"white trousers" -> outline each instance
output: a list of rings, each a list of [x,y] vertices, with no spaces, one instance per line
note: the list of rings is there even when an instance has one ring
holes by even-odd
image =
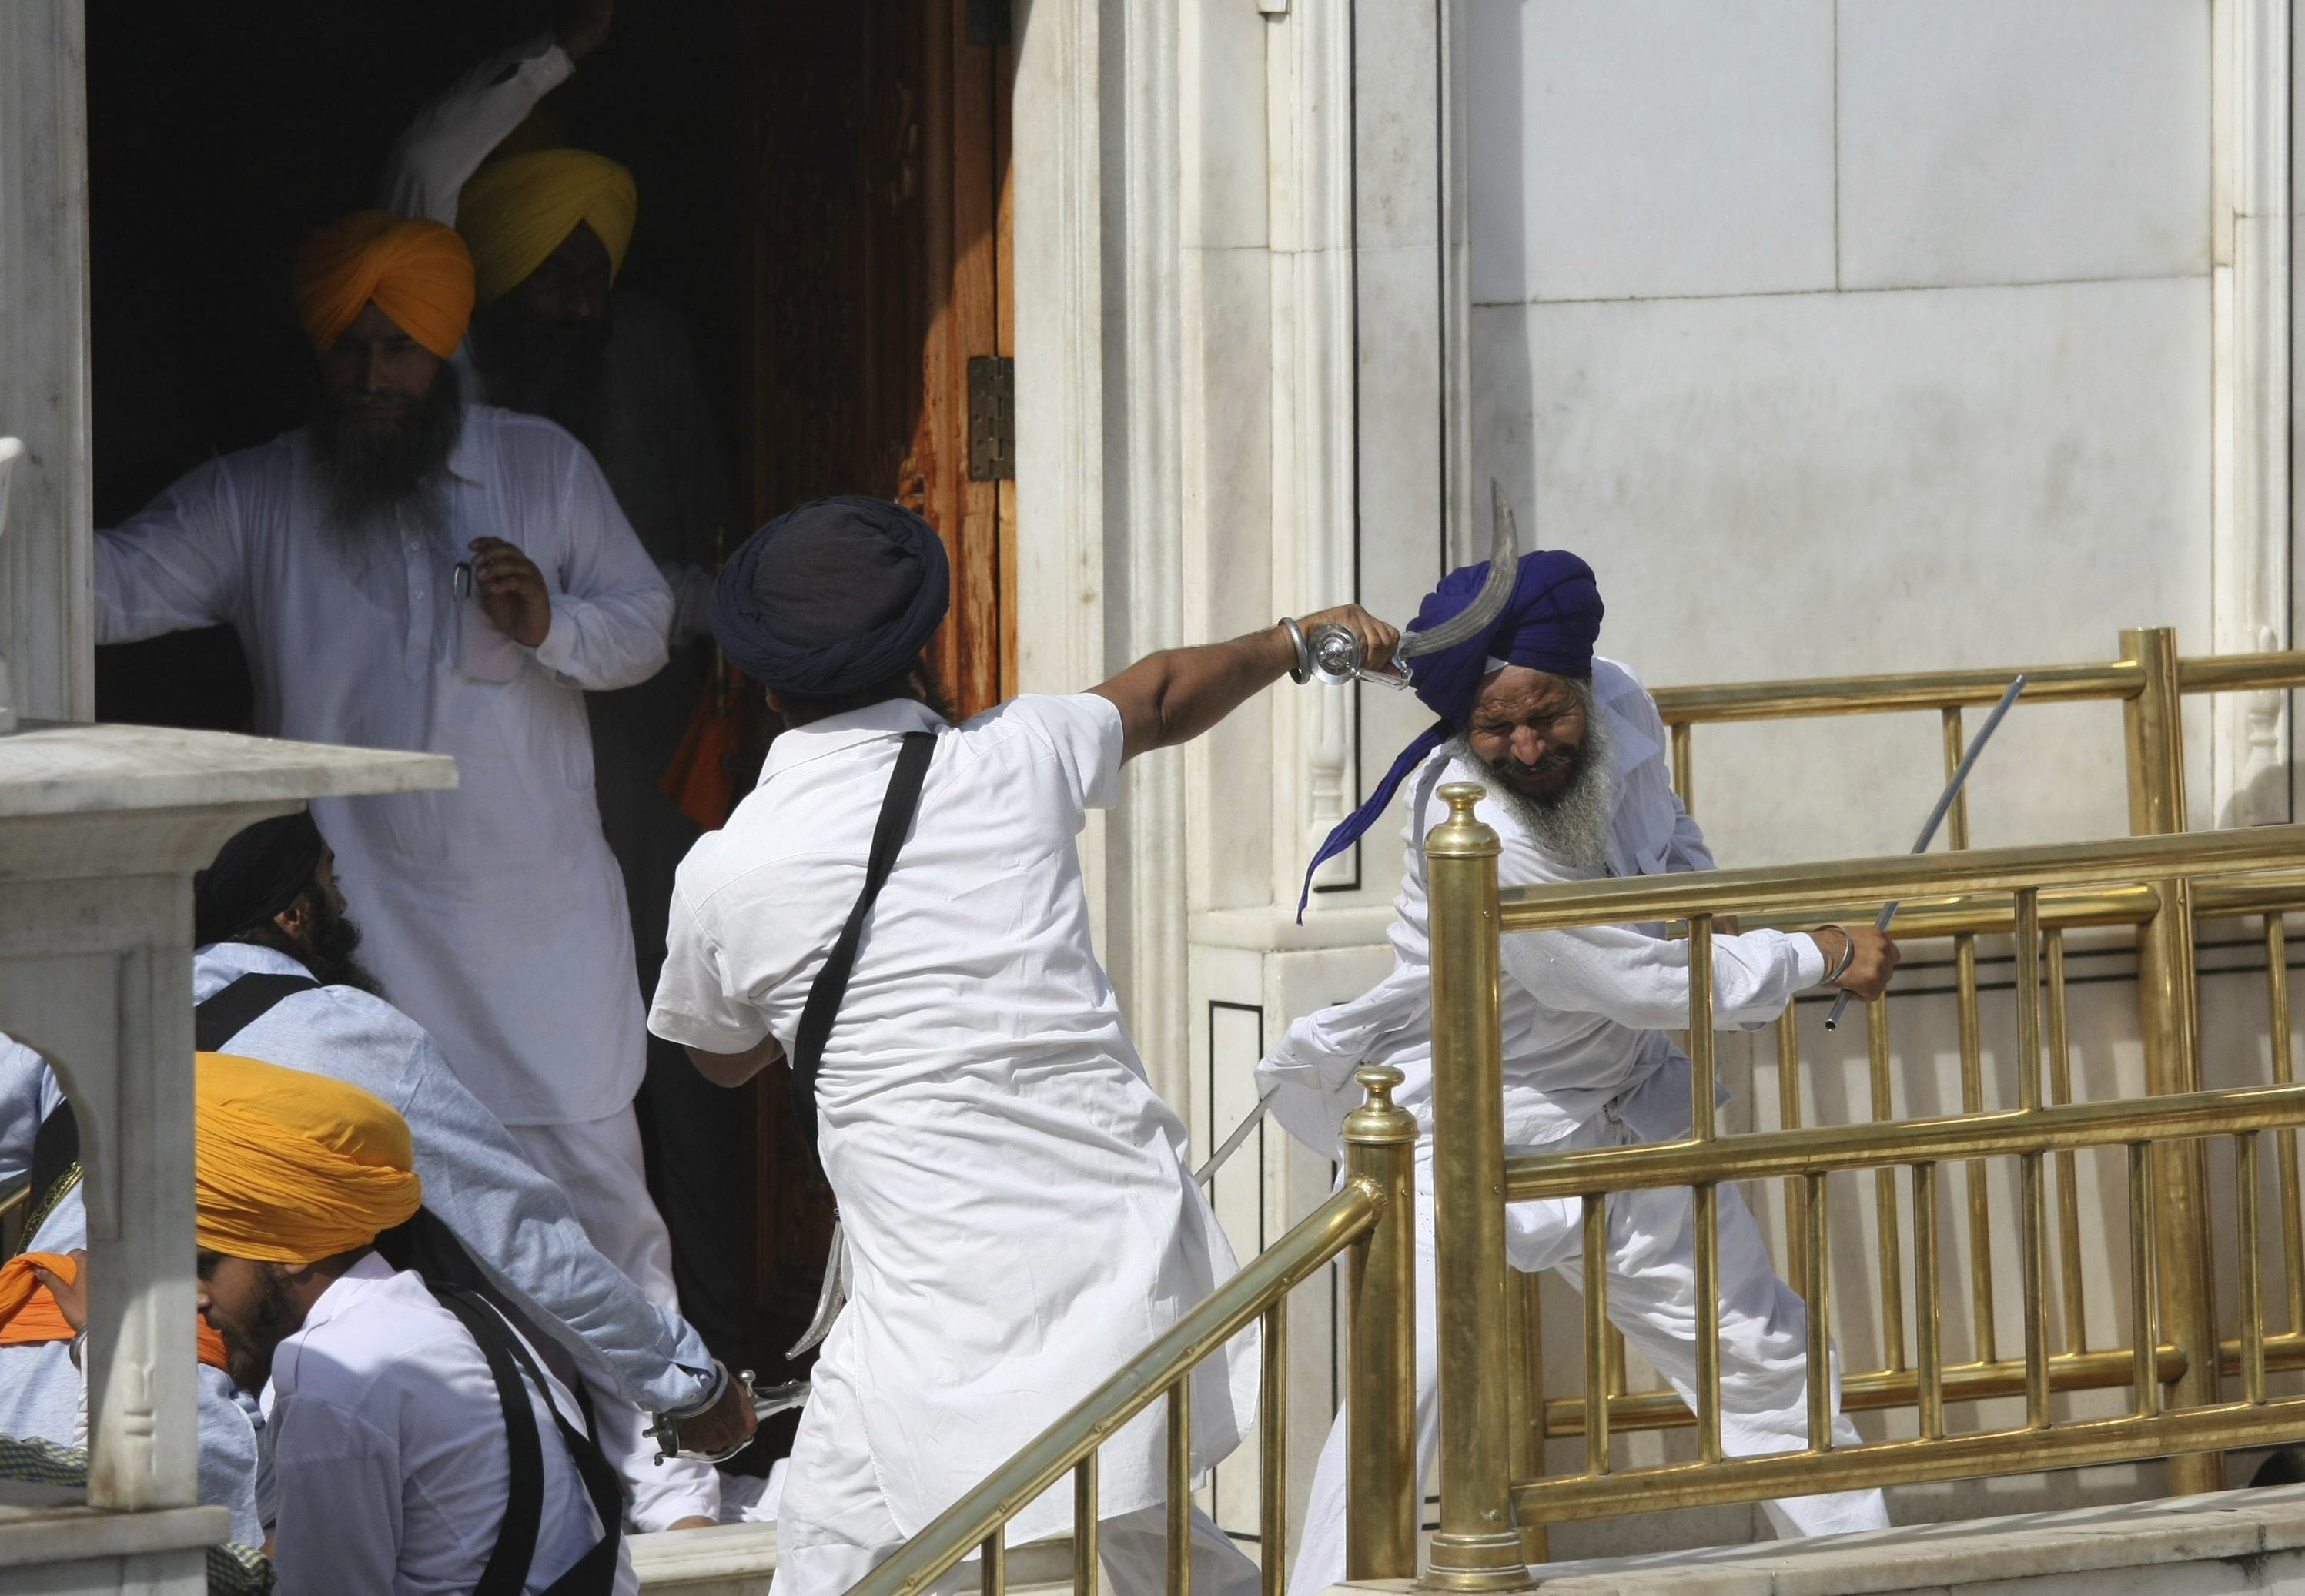
[[[571,1124],[506,1126],[535,1167],[562,1188],[593,1245],[658,1304],[677,1311],[668,1235],[646,1187],[641,1141],[634,1112],[628,1108],[601,1119]],[[655,1442],[642,1434],[652,1420],[608,1388],[591,1384],[599,1446],[626,1483],[631,1526],[641,1532],[660,1532],[685,1516],[719,1519],[719,1478],[712,1464],[684,1458],[655,1463]]]
[[[1773,1453],[1807,1447],[1805,1303],[1773,1273],[1758,1227],[1734,1185],[1718,1187],[1720,1370],[1722,1447],[1731,1456]],[[1688,1188],[1620,1193],[1608,1202],[1607,1305],[1610,1318],[1685,1400],[1695,1405],[1695,1284],[1693,1204]],[[1317,1464],[1289,1587],[1290,1596],[1314,1596],[1345,1578],[1347,1413],[1340,1413]],[[1419,1481],[1430,1477],[1438,1452],[1436,1302],[1429,1138],[1416,1150],[1417,1235],[1416,1320],[1417,1466]],[[1614,1103],[1561,1141],[1510,1152],[1551,1152],[1669,1138],[1687,1125],[1688,1076],[1686,1066],[1661,1071],[1630,1094],[1622,1114]],[[1552,1268],[1581,1291],[1581,1204],[1574,1199],[1513,1203],[1507,1207],[1507,1252],[1511,1267],[1529,1273]],[[1787,1498],[1766,1505],[1781,1537],[1886,1528],[1885,1503],[1879,1490],[1864,1490]],[[1832,1382],[1836,1445],[1857,1445],[1855,1427],[1840,1413],[1837,1371]],[[1626,1120],[1662,1118],[1642,1136]]]
[[[903,1547],[903,1539],[892,1520],[887,1525],[888,1540],[870,1545],[823,1539],[789,1545],[780,1527],[778,1563],[769,1596],[840,1596]],[[1100,1558],[1113,1596],[1161,1596],[1165,1590],[1167,1543],[1164,1507],[1155,1506],[1099,1521]],[[1191,1588],[1195,1596],[1257,1596],[1259,1569],[1202,1510],[1194,1508],[1191,1527]],[[977,1559],[972,1557],[928,1589],[923,1596],[953,1596],[975,1588],[982,1574]],[[988,1460],[987,1472],[1002,1460]]]

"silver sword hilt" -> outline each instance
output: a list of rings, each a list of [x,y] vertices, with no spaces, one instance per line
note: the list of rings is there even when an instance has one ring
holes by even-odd
[[[1328,685],[1340,685],[1357,680],[1403,691],[1412,686],[1408,675],[1397,666],[1382,672],[1366,668],[1360,638],[1351,629],[1340,624],[1331,623],[1314,627],[1306,637],[1310,666],[1314,678]]]
[[[732,1380],[742,1387],[751,1399],[756,1423],[786,1411],[804,1405],[812,1395],[812,1383],[808,1379],[767,1386],[757,1383],[753,1371],[745,1369],[731,1376],[722,1370],[722,1384],[717,1384],[707,1404],[678,1413],[658,1413],[655,1424],[642,1430],[643,1435],[657,1441],[656,1463],[660,1464],[675,1457],[717,1464],[733,1458],[757,1438],[752,1434],[729,1447],[715,1452],[702,1451],[685,1446],[680,1431],[682,1424],[716,1405],[727,1381]]]

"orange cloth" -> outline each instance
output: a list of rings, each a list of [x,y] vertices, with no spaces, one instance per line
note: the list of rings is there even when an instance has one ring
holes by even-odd
[[[371,301],[407,335],[441,359],[448,359],[464,335],[475,301],[472,259],[455,231],[431,220],[403,218],[383,211],[362,211],[323,226],[298,251],[293,276],[297,311],[316,351],[325,353]]]
[[[711,831],[724,826],[736,799],[725,761],[740,744],[736,721],[719,700],[721,692],[737,692],[722,683],[707,683],[684,735],[659,781],[659,790],[703,830]]]
[[[196,1053],[194,1145],[197,1243],[200,1248],[235,1258],[302,1265],[367,1246],[380,1233],[410,1218],[421,1203],[421,1182],[413,1169],[413,1144],[405,1120],[380,1098],[340,1081],[232,1055]]]
[[[68,1255],[48,1252],[28,1252],[0,1265],[0,1346],[69,1340],[76,1334],[51,1292],[32,1271],[36,1264],[70,1283],[77,1278],[77,1261]],[[195,1320],[198,1361],[221,1370],[227,1368],[225,1346],[219,1334],[202,1318]]]

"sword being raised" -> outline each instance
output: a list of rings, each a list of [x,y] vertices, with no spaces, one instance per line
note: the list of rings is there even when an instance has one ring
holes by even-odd
[[[1489,572],[1478,594],[1462,612],[1426,630],[1404,629],[1393,656],[1398,662],[1450,649],[1485,632],[1505,610],[1518,580],[1519,551],[1513,511],[1499,483],[1493,479],[1493,542]],[[1360,640],[1349,628],[1331,623],[1314,628],[1305,639],[1311,678],[1333,686],[1358,680],[1399,689],[1411,685],[1407,670],[1376,671],[1366,669]]]

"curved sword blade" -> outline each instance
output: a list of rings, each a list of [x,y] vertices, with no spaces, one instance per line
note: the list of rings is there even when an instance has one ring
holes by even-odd
[[[1395,659],[1411,658],[1451,648],[1486,631],[1501,614],[1517,582],[1519,552],[1513,511],[1498,481],[1492,480],[1493,530],[1490,572],[1474,602],[1458,615],[1425,631],[1405,631],[1394,653]]]

